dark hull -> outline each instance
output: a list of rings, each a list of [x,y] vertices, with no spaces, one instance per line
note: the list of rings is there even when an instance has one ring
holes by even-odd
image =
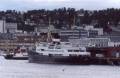
[[[27,60],[28,58],[28,56],[24,57],[15,57],[12,55],[5,55],[4,58],[6,59],[19,60]]]
[[[50,63],[63,64],[90,64],[89,61],[90,63],[89,59],[90,61],[90,57],[86,56],[58,56],[48,55],[50,56],[46,55],[41,55],[35,52],[31,51],[28,53],[29,57],[28,58],[30,63]]]

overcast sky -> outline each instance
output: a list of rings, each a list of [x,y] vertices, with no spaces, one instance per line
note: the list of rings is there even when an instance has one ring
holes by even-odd
[[[120,8],[120,0],[0,0],[0,10],[6,10],[10,9],[14,10],[12,9],[19,10],[24,10],[39,9],[43,9],[43,8],[47,9],[51,9],[65,7],[70,7],[78,9],[84,8],[82,9],[95,10],[101,9],[112,8]]]

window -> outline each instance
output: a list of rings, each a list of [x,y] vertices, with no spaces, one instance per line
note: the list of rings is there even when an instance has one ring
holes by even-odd
[[[51,45],[47,48],[51,49],[54,49],[54,45]]]
[[[84,50],[80,50],[80,52],[84,52]]]
[[[79,52],[81,50],[74,50],[74,52]]]
[[[39,53],[39,55],[43,55],[43,53]]]
[[[61,49],[61,47],[62,46],[58,45],[57,44],[56,49]]]
[[[65,43],[65,45],[70,45],[70,43]]]
[[[44,49],[41,49],[41,51],[44,51]]]
[[[72,52],[72,50],[68,50],[68,52]]]
[[[49,57],[52,57],[54,55],[50,54],[49,53]]]
[[[42,45],[45,47],[48,45],[44,44]]]

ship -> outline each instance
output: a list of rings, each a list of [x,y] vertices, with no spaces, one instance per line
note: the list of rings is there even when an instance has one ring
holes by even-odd
[[[5,59],[9,59],[22,60],[27,60],[28,59],[28,55],[27,50],[23,45],[22,47],[18,48],[13,51],[7,52],[7,53],[3,55]]]
[[[47,37],[45,42],[41,41],[40,42],[36,42],[34,47],[29,49],[28,55],[28,59],[30,63],[43,63],[54,64],[52,63],[61,64],[89,64],[90,60],[89,62],[90,58],[90,52],[88,52],[86,51],[86,47],[81,47],[77,45],[73,45],[73,44],[69,42],[65,42],[65,41],[63,42],[59,39],[61,38],[56,38],[52,36],[51,31],[52,33],[52,28],[50,24],[51,20],[50,22],[51,19],[49,17],[49,23]]]
[[[44,42],[36,43],[35,47],[33,48],[28,52],[28,56],[29,56],[28,58],[30,63],[50,63],[65,64],[89,64],[90,54],[90,52],[87,52],[85,47],[80,47],[76,45],[73,45],[69,42],[61,42],[60,39],[53,39],[52,42],[48,43],[49,42]]]

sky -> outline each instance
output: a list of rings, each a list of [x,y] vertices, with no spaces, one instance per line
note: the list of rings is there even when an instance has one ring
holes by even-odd
[[[21,10],[25,11],[26,10],[41,9],[52,9],[65,7],[69,7],[79,9],[95,10],[110,8],[120,8],[120,0],[0,0],[0,10],[11,10],[9,9],[14,10],[18,10],[22,11]]]

